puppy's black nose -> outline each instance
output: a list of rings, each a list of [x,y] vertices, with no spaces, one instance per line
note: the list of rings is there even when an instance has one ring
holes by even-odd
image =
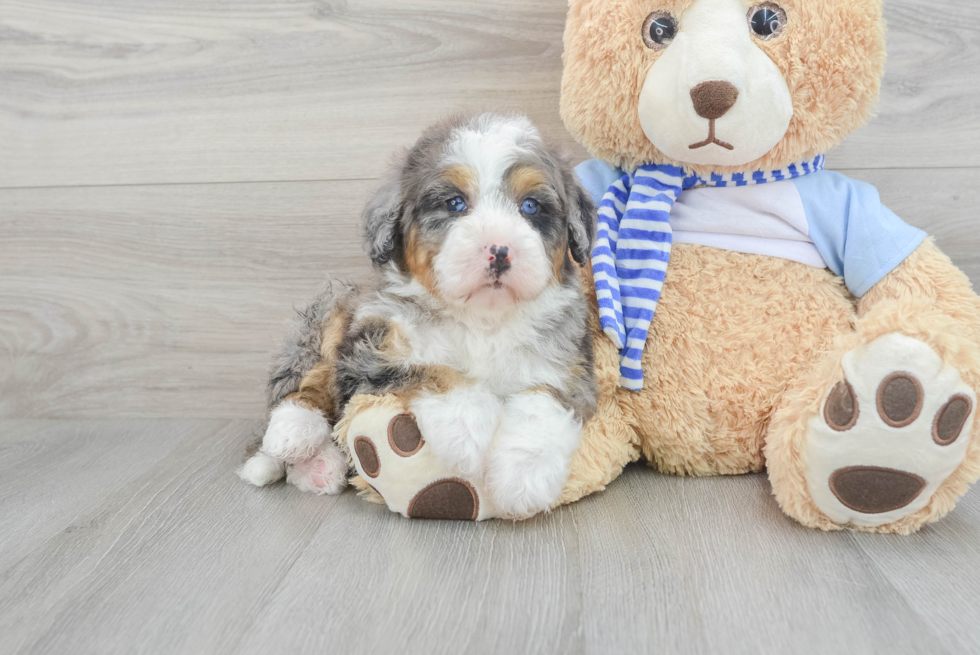
[[[511,266],[508,246],[501,246],[493,245],[488,248],[488,259],[490,262],[490,269],[493,275],[498,277],[508,270]]]

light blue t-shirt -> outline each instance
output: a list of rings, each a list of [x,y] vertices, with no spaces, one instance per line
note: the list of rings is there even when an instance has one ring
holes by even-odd
[[[844,279],[854,297],[860,297],[910,255],[926,237],[925,232],[908,225],[881,203],[878,192],[873,186],[830,171],[820,171],[799,178],[750,187],[692,189],[683,192],[671,212],[674,243],[695,243],[739,251],[780,257],[827,268]],[[576,168],[583,184],[598,204],[611,184],[624,174],[599,160],[589,160]]]

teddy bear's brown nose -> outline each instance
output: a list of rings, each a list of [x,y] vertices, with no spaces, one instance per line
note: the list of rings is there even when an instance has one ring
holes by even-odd
[[[703,118],[713,120],[720,118],[726,114],[736,102],[739,94],[738,89],[731,83],[724,81],[709,81],[697,85],[690,91],[696,113]]]

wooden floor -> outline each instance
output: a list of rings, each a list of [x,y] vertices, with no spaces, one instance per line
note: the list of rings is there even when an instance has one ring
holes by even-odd
[[[779,513],[764,476],[706,480],[674,479],[635,467],[605,493],[524,524],[407,522],[352,496],[313,499],[286,488],[251,490],[232,475],[243,443],[263,430],[262,376],[283,322],[328,274],[360,279],[369,271],[357,237],[357,216],[393,150],[410,144],[426,124],[458,108],[522,110],[577,159],[585,157],[557,118],[565,0],[0,0],[0,653],[206,653],[283,651],[333,653],[768,653],[980,653],[980,492],[972,490],[948,518],[910,538],[820,533],[801,528]],[[980,281],[980,4],[973,0],[887,0],[890,57],[879,116],[827,158],[830,167],[878,185],[885,203],[911,223],[926,229],[975,282]]]
[[[77,421],[29,420],[0,422],[0,652],[9,653],[507,653],[976,653],[980,647],[980,494],[971,494],[942,522],[912,537],[822,533],[800,527],[780,513],[763,476],[681,480],[634,466],[605,493],[523,524],[409,521],[349,494],[319,499],[283,485],[263,490],[245,487],[232,473],[243,443],[263,428],[261,421],[184,419]]]

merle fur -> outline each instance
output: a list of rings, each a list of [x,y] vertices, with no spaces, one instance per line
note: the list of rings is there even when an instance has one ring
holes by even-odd
[[[410,225],[424,221],[443,200],[447,190],[438,187],[438,163],[444,145],[454,129],[465,126],[470,119],[457,115],[426,130],[413,148],[399,157],[390,178],[368,202],[361,218],[366,251],[375,267],[381,269],[391,262],[405,275],[404,242]],[[362,321],[350,320],[338,349],[335,370],[338,394],[335,421],[351,397],[357,394],[383,394],[423,383],[427,374],[424,367],[407,366],[391,360],[382,347],[390,328],[384,320],[368,319]],[[544,214],[532,223],[550,246],[565,240],[575,262],[587,266],[595,237],[595,209],[592,199],[578,181],[569,163],[558,153],[536,142],[529,144],[529,161],[546,175],[557,196],[544,204]],[[267,386],[270,407],[297,391],[304,376],[321,361],[322,333],[330,313],[339,308],[351,314],[360,301],[359,291],[347,282],[330,281],[310,305],[301,311],[291,324],[280,354],[275,360]],[[567,358],[578,357],[581,373],[564,391],[552,390],[556,398],[584,421],[595,412],[597,391],[593,366],[593,346],[588,324],[589,307],[583,296],[568,312],[551,318],[541,331],[552,335]],[[560,284],[577,288],[578,280],[574,265],[566,258]],[[432,310],[405,298],[403,310],[425,320]],[[441,227],[437,224],[428,226],[430,235]],[[384,278],[376,291],[384,294]]]

